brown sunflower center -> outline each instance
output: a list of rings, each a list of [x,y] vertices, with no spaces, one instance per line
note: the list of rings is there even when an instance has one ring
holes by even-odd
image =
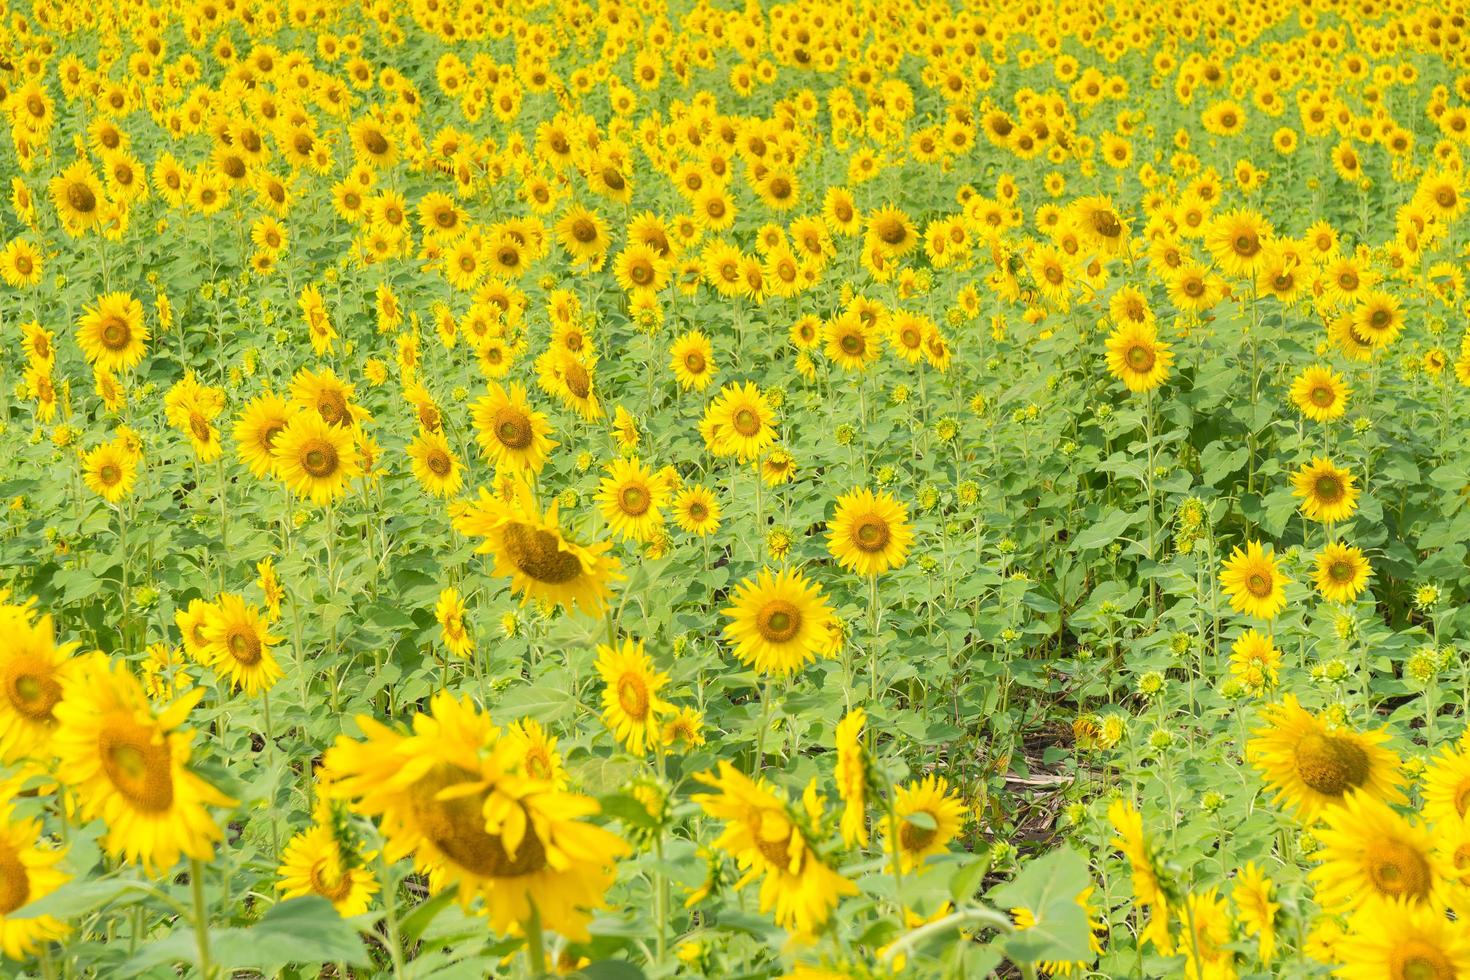
[[[363,145],[373,156],[380,156],[386,153],[390,146],[384,134],[377,130],[372,129],[366,132],[363,137]]]
[[[1333,503],[1341,499],[1344,494],[1344,488],[1339,478],[1333,475],[1320,475],[1314,483],[1314,494],[1322,503]]]
[[[803,620],[801,611],[793,604],[783,599],[770,600],[759,612],[756,621],[757,630],[763,639],[771,643],[785,643],[791,641],[800,631]]]
[[[231,657],[243,666],[253,666],[262,660],[262,646],[259,636],[252,630],[238,627],[231,630],[226,641],[226,645]]]
[[[1298,777],[1311,789],[1328,796],[1341,796],[1367,781],[1370,769],[1369,759],[1362,748],[1348,738],[1321,733],[1311,733],[1301,738],[1294,750],[1294,759]]]
[[[616,690],[618,702],[624,713],[630,718],[636,721],[644,721],[649,713],[650,702],[648,689],[642,679],[632,674],[626,673],[617,680]]]
[[[575,398],[584,399],[591,394],[591,378],[585,367],[579,362],[571,359],[565,367],[563,373],[563,380],[568,390]]]
[[[1311,402],[1320,407],[1327,407],[1331,405],[1335,402],[1335,394],[1332,388],[1325,385],[1319,385],[1312,388],[1309,397]]]
[[[1438,946],[1419,938],[1409,938],[1394,947],[1389,955],[1388,976],[1391,980],[1453,980],[1458,971]]]
[[[95,194],[89,186],[82,182],[72,182],[66,190],[66,198],[71,208],[81,214],[90,214],[96,210],[97,202]]]
[[[899,839],[902,849],[907,852],[918,852],[929,846],[938,835],[937,821],[932,813],[928,811],[918,811],[930,817],[931,821],[935,821],[935,827],[922,827],[906,819],[902,821],[899,833]]]
[[[0,916],[8,915],[26,904],[30,895],[30,884],[28,872],[14,847],[8,843],[0,840]]]
[[[1136,343],[1128,347],[1125,356],[1128,365],[1134,372],[1148,372],[1154,367],[1156,356],[1151,346],[1143,343]]]
[[[311,476],[318,479],[327,478],[337,472],[340,462],[336,447],[324,440],[312,440],[303,447],[300,458],[302,468]]]
[[[160,813],[170,809],[174,801],[174,786],[171,767],[171,748],[164,738],[128,715],[115,715],[104,720],[98,740],[98,751],[102,769],[114,787],[132,806],[149,813]]]
[[[413,785],[410,796],[416,827],[452,862],[472,874],[494,878],[518,877],[539,872],[547,866],[545,849],[532,826],[527,824],[524,837],[513,854],[508,851],[501,836],[486,831],[484,809],[486,792],[479,791],[439,798],[446,790],[456,790],[464,784],[478,781],[477,774],[448,763],[437,766]]]
[[[651,504],[651,496],[646,488],[636,485],[630,485],[621,489],[618,496],[619,509],[626,515],[632,517],[638,517],[648,512]]]
[[[864,515],[852,530],[852,542],[859,549],[868,553],[881,552],[888,544],[891,539],[891,531],[887,522],[875,515]]]
[[[521,450],[531,445],[533,434],[530,420],[524,413],[511,408],[504,408],[497,415],[495,421],[495,431],[498,441],[505,447],[512,450]]]
[[[100,338],[103,346],[112,351],[120,351],[127,347],[131,339],[132,333],[128,324],[120,318],[110,317],[103,323],[100,333]]]
[[[313,863],[309,875],[311,888],[317,894],[334,903],[342,901],[351,893],[352,885],[350,875],[334,867],[333,863],[324,858]]]
[[[433,449],[425,456],[425,464],[430,471],[437,476],[443,478],[448,476],[452,470],[452,461],[444,451],[437,449]]]
[[[13,709],[25,718],[38,722],[49,722],[52,718],[52,710],[61,699],[61,687],[48,665],[36,657],[22,653],[11,657],[5,668],[4,691]]]
[[[1263,572],[1257,571],[1248,576],[1245,583],[1248,592],[1253,596],[1259,599],[1269,598],[1273,590],[1273,583],[1270,575]]]
[[[582,565],[576,554],[563,548],[557,535],[545,529],[534,528],[518,523],[510,523],[504,527],[501,533],[507,556],[511,562],[522,574],[541,583],[560,584],[575,581],[582,573]]]
[[[1386,839],[1373,842],[1369,847],[1365,856],[1369,878],[1380,893],[1386,896],[1422,899],[1428,895],[1431,883],[1431,870],[1425,857],[1415,848],[1401,841]]]

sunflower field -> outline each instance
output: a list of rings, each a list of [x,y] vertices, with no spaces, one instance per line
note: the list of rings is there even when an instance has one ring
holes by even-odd
[[[1423,0],[1263,0],[1255,4],[1079,0],[0,0],[0,975],[39,978],[583,978],[1345,977],[1354,980],[1470,980],[1470,10]]]

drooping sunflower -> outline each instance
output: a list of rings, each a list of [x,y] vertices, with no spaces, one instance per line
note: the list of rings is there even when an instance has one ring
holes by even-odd
[[[272,449],[277,474],[292,492],[319,505],[329,504],[345,495],[350,481],[362,474],[361,460],[355,450],[352,430],[344,426],[329,425],[316,413],[305,411],[296,414],[276,436]]]
[[[1367,793],[1353,792],[1346,795],[1341,805],[1324,812],[1325,827],[1314,832],[1322,845],[1316,856],[1322,861],[1311,873],[1316,899],[1327,911],[1348,914],[1367,905],[1394,900],[1440,909],[1449,876],[1428,830]]]
[[[1371,570],[1369,562],[1361,549],[1341,542],[1331,542],[1317,554],[1314,581],[1317,588],[1324,598],[1334,602],[1351,603],[1366,589]]]
[[[1470,928],[1463,919],[1451,920],[1438,909],[1406,901],[1381,902],[1355,916],[1349,929],[1334,948],[1340,964],[1334,974],[1346,980],[1412,980],[1418,978],[1453,980],[1470,976]]]
[[[1349,517],[1356,510],[1356,501],[1361,491],[1355,484],[1355,479],[1351,472],[1337,467],[1326,457],[1314,457],[1309,464],[1305,465],[1293,475],[1293,495],[1302,498],[1302,512],[1307,519],[1325,523],[1335,523]]]
[[[628,848],[617,836],[582,819],[599,811],[595,800],[555,790],[544,781],[527,778],[521,771],[517,740],[506,737],[471,700],[440,691],[431,701],[429,713],[416,715],[410,734],[388,727],[365,715],[357,719],[365,739],[339,738],[325,756],[326,795],[352,801],[355,812],[379,820],[389,862],[412,856],[416,870],[427,873],[431,892],[453,890],[463,905],[480,896],[493,931],[504,936],[539,913],[543,926],[576,941],[586,941],[590,911],[602,905],[618,859]]]
[[[326,803],[321,809],[326,819],[295,835],[282,851],[277,886],[285,899],[316,895],[329,900],[340,916],[347,918],[366,912],[379,888],[375,875],[364,863],[371,855],[362,854],[346,819],[336,819],[332,803]]]
[[[838,497],[834,516],[828,524],[828,548],[833,557],[847,570],[868,577],[880,575],[887,571],[904,565],[913,539],[913,534],[905,506],[885,490],[875,493],[871,489],[863,488]]]
[[[511,591],[521,596],[522,604],[534,600],[579,609],[589,615],[598,615],[610,592],[609,581],[620,577],[618,560],[606,554],[612,547],[610,540],[584,547],[567,537],[559,525],[555,501],[543,515],[530,496],[530,489],[518,484],[516,499],[508,503],[494,498],[481,487],[479,500],[465,506],[452,523],[460,533],[486,538],[478,550],[495,554],[494,575],[511,578]]]
[[[149,333],[144,323],[142,303],[127,293],[115,292],[102,295],[95,303],[85,307],[83,316],[78,321],[78,342],[89,363],[97,369],[117,374],[135,367],[145,355]]]
[[[957,835],[962,827],[966,809],[958,794],[951,791],[947,780],[930,773],[922,779],[894,787],[893,815],[883,823],[885,836],[884,853],[891,854],[896,850],[902,873],[908,874],[921,867],[927,858],[945,851],[949,842]],[[897,847],[893,846],[895,834],[897,838]]]
[[[613,460],[607,467],[607,475],[602,478],[597,496],[600,512],[611,529],[623,538],[641,542],[649,542],[663,526],[662,508],[668,504],[669,487],[661,475],[650,470],[635,458]]]
[[[112,663],[103,654],[91,654],[63,684],[63,698],[54,711],[58,724],[52,743],[57,756],[56,777],[76,794],[83,820],[105,820],[104,848],[110,856],[140,863],[151,872],[165,873],[184,856],[208,862],[223,834],[207,808],[235,806],[235,802],[188,769],[193,735],[181,727],[204,691],[197,687],[156,714],[140,682],[123,663]]]
[[[1291,400],[1302,414],[1313,421],[1325,423],[1339,418],[1344,414],[1351,391],[1340,374],[1325,365],[1314,365],[1305,369],[1294,379],[1290,391]]]
[[[829,625],[833,614],[819,586],[794,569],[786,568],[776,573],[764,567],[756,579],[745,578],[737,588],[730,607],[722,611],[731,621],[724,627],[724,634],[734,647],[735,657],[763,674],[785,676],[799,669],[818,655],[829,652],[833,641]]]
[[[455,656],[466,657],[474,650],[474,637],[465,620],[467,608],[457,588],[447,587],[441,591],[435,607],[435,618],[439,625],[442,639],[449,652]]]
[[[713,346],[707,335],[697,329],[680,334],[669,347],[670,366],[679,385],[685,390],[704,391],[713,381],[716,371],[713,359]]]
[[[1246,755],[1274,792],[1278,802],[1294,809],[1299,819],[1308,824],[1328,808],[1340,806],[1348,793],[1356,792],[1390,803],[1405,803],[1398,756],[1382,745],[1390,738],[1385,730],[1361,732],[1347,727],[1333,727],[1301,707],[1294,695],[1287,695],[1281,702],[1263,709],[1264,726],[1255,730]]]
[[[463,484],[463,467],[451,448],[443,431],[432,431],[421,429],[407,450],[412,463],[413,474],[423,488],[436,497],[449,497],[457,494]]]
[[[0,953],[12,961],[22,961],[36,952],[40,944],[65,937],[71,929],[67,924],[49,915],[18,918],[11,915],[23,907],[47,896],[67,882],[69,876],[56,866],[66,857],[66,849],[50,847],[44,840],[40,820],[15,820],[11,797],[14,787],[2,787],[6,798],[0,804]]]
[[[840,821],[840,830],[845,844],[850,847],[866,847],[869,841],[866,811],[867,788],[869,781],[869,762],[863,741],[866,714],[863,708],[852,708],[837,725],[835,736],[836,757],[835,774],[839,795],[845,805]]]
[[[101,445],[84,454],[81,461],[84,482],[88,488],[108,502],[116,504],[131,493],[136,482],[138,458],[119,445],[115,440]]]
[[[1275,618],[1286,605],[1284,586],[1290,582],[1280,570],[1273,551],[1265,549],[1259,542],[1250,541],[1244,550],[1237,546],[1223,564],[1220,580],[1228,595],[1232,608],[1241,613],[1269,621]]]
[[[803,797],[805,821],[798,821],[788,805],[767,782],[750,779],[726,761],[719,762],[718,772],[698,773],[695,778],[716,791],[692,796],[708,815],[724,821],[724,829],[712,846],[733,856],[744,875],[736,884],[737,889],[760,878],[759,907],[762,913],[773,912],[777,924],[800,935],[809,935],[826,923],[842,896],[858,893],[855,885],[827,864],[802,826],[820,826],[821,805],[812,782]]]
[[[214,604],[207,608],[205,621],[201,631],[206,643],[204,650],[204,662],[231,682],[232,686],[252,696],[269,690],[282,675],[281,668],[269,648],[281,639],[269,633],[263,615],[254,607],[246,604],[243,597],[237,594],[226,593],[219,596]]]
[[[667,673],[657,671],[652,660],[645,651],[643,641],[625,637],[618,648],[602,644],[598,645],[596,668],[604,683],[602,695],[603,720],[616,739],[632,754],[642,756],[646,750],[660,745],[660,719],[673,707],[659,696],[659,691],[670,681]]]
[[[275,440],[297,410],[285,397],[272,393],[265,393],[254,398],[244,406],[234,424],[233,433],[239,456],[256,478],[264,478],[272,474],[275,467],[273,452]]]
[[[72,656],[78,644],[74,642],[56,645],[51,615],[34,616],[31,605],[0,604],[0,760],[8,763],[42,754],[56,726],[54,710],[61,699],[64,681],[73,668]]]
[[[701,537],[707,536],[719,528],[721,513],[721,507],[713,491],[703,485],[691,485],[680,490],[671,504],[676,524],[683,530]]]
[[[1125,322],[1117,326],[1106,340],[1108,370],[1113,376],[1121,380],[1130,391],[1137,393],[1147,392],[1161,385],[1168,377],[1173,354],[1168,345],[1158,339],[1156,328],[1152,323]]]

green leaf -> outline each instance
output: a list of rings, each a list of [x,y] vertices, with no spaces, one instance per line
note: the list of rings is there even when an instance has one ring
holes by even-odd
[[[973,897],[991,867],[992,859],[989,850],[959,866],[950,878],[949,887],[951,896],[957,905],[966,902]]]
[[[308,896],[275,904],[253,927],[212,929],[209,933],[210,958],[215,966],[231,970],[254,970],[270,976],[292,963],[342,962],[355,966],[367,966],[371,960],[355,928],[339,916],[329,901],[318,896]],[[117,970],[118,977],[134,977],[166,963],[198,963],[197,941],[191,929],[183,925],[167,936],[148,944]]]
[[[580,977],[586,980],[644,980],[645,974],[635,965],[625,961],[613,960],[598,960],[572,974],[573,977]]]
[[[1109,544],[1126,531],[1132,523],[1132,516],[1126,512],[1116,508],[1107,508],[1096,520],[1092,522],[1071,541],[1077,552],[1102,548]]]
[[[148,887],[140,882],[128,879],[113,878],[97,881],[73,880],[37,901],[24,906],[9,914],[8,918],[27,919],[47,915],[64,920],[71,919],[99,908],[129,893],[144,893]]]
[[[454,890],[445,890],[431,897],[417,906],[404,918],[400,928],[405,944],[410,945],[416,944],[437,915],[452,902],[456,894]]]
[[[1038,960],[1073,961],[1090,959],[1086,912],[1075,899],[1089,886],[1088,864],[1082,856],[1069,848],[1062,847],[1026,864],[1014,880],[995,889],[990,896],[990,901],[1001,909],[1024,908],[1031,912],[1037,922],[1031,927],[1005,936],[1003,945],[1009,958],[1018,962],[1033,962]]]

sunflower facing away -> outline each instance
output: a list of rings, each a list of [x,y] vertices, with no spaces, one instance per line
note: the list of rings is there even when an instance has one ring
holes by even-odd
[[[834,615],[819,586],[790,567],[776,572],[763,568],[755,580],[747,578],[737,587],[731,606],[722,612],[732,620],[724,628],[725,637],[733,644],[735,656],[762,674],[786,676],[799,669],[819,654],[826,654],[833,646],[829,623]]]
[[[277,884],[283,899],[317,895],[331,902],[340,916],[347,918],[365,913],[379,888],[376,878],[365,863],[375,855],[362,853],[360,845],[345,818],[345,807],[324,800],[318,806],[318,819],[306,830],[295,835],[282,851]]]
[[[863,576],[876,576],[905,564],[913,538],[905,506],[886,491],[874,492],[864,487],[838,498],[834,516],[828,525],[828,549],[843,568]]]
[[[863,740],[867,713],[861,708],[854,708],[843,717],[836,729],[836,755],[835,774],[839,795],[845,804],[839,825],[844,842],[849,847],[866,847],[869,841],[869,833],[866,815],[866,799],[869,780],[869,762]]]
[[[1404,803],[1399,757],[1382,745],[1390,738],[1385,730],[1361,732],[1345,727],[1332,727],[1302,708],[1294,695],[1287,695],[1280,703],[1266,707],[1263,712],[1264,725],[1256,730],[1247,747],[1247,758],[1262,774],[1279,803],[1294,809],[1299,819],[1307,824],[1328,808],[1340,806],[1348,794],[1354,792],[1391,803]]]
[[[173,867],[182,855],[208,862],[223,833],[209,813],[208,807],[233,807],[236,803],[188,769],[193,734],[181,727],[204,691],[198,687],[155,714],[142,686],[124,663],[112,664],[102,654],[92,654],[63,685],[63,698],[54,711],[59,725],[52,742],[58,759],[56,774],[76,794],[83,819],[105,819],[107,830],[102,842],[109,856],[143,864],[151,872],[161,874]]]

